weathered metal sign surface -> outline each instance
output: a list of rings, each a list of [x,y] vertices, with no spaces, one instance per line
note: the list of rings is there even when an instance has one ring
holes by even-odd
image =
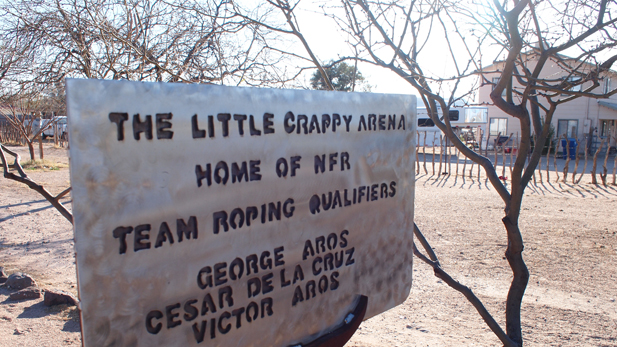
[[[241,88],[197,85],[85,80],[67,80],[71,173],[76,250],[83,337],[86,346],[286,346],[310,341],[341,323],[361,295],[369,297],[366,319],[405,301],[412,283],[412,248],[415,122],[416,102],[414,96]]]

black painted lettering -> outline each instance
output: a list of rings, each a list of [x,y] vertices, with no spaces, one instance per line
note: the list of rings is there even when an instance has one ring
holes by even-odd
[[[149,233],[143,233],[148,232],[152,229],[150,224],[145,224],[143,225],[139,225],[135,227],[134,232],[135,230],[134,237],[135,235],[134,242],[134,251],[136,252],[141,250],[150,249],[151,244],[146,240],[149,240]]]
[[[326,162],[325,158],[325,154],[324,154],[320,156],[319,155],[315,155],[314,160],[314,168],[315,174],[318,174],[320,170],[322,174],[324,171],[325,173],[325,162]]]
[[[232,315],[236,318],[236,327],[237,329],[241,327],[241,319],[242,315],[245,311],[245,309],[246,308],[242,307],[232,311]]]
[[[228,113],[220,113],[217,115],[217,119],[222,125],[222,133],[223,137],[228,137],[229,135],[229,122],[232,116]]]
[[[232,163],[232,183],[241,182],[243,177],[244,177],[245,182],[248,182],[249,180],[247,166],[247,162],[242,162],[240,167],[236,162]]]
[[[214,171],[214,179],[217,184],[221,184],[225,185],[229,179],[229,169],[227,163],[224,161],[219,161],[216,165]],[[223,176],[219,175],[221,170],[223,171]]]
[[[207,318],[206,320],[202,320],[202,321],[198,327],[198,323],[193,323],[192,328],[196,342],[199,343],[203,342],[205,335],[205,334],[207,327]]]
[[[168,224],[166,222],[162,222],[160,226],[158,235],[155,244],[155,248],[157,248],[161,247],[164,242],[168,242],[173,245],[174,241],[173,236],[170,231]]]
[[[329,154],[329,171],[333,171],[334,166],[338,163],[337,162],[338,152],[333,153]]]
[[[159,320],[163,317],[163,313],[157,310],[153,310],[148,313],[146,317],[146,321],[145,322],[147,331],[152,334],[158,334],[162,328],[162,323],[159,322],[154,325],[153,324],[153,320],[155,319]]]
[[[231,286],[227,286],[219,289],[219,306],[222,310],[224,307],[224,303],[226,302],[228,307],[232,307],[234,304],[232,293],[232,289]]]
[[[378,198],[378,191],[379,185],[377,184],[372,184],[371,187],[370,191],[371,201],[376,201]]]
[[[210,293],[206,293],[204,297],[202,303],[201,316],[205,316],[208,312],[212,313],[216,313],[217,311],[214,301]]]
[[[390,197],[393,197],[396,193],[396,182],[394,181],[393,180],[390,184]]]
[[[333,125],[332,131],[335,132],[336,132],[336,127],[339,126],[340,126],[341,122],[340,115],[335,113],[333,113],[332,116],[332,127]]]
[[[272,272],[271,272],[267,274],[263,276],[262,276],[261,280],[262,284],[262,294],[266,294],[273,291],[274,288],[272,284],[273,283],[272,279],[274,275],[273,274]]]
[[[173,139],[173,131],[169,130],[172,126],[172,122],[168,122],[173,118],[173,113],[159,113],[155,115],[156,123],[157,135],[157,139]]]
[[[199,310],[193,305],[199,301],[196,299],[192,299],[185,302],[184,307],[185,314],[183,316],[186,321],[191,321],[196,318],[197,318],[199,314]]]
[[[284,117],[284,128],[287,134],[288,133],[289,134],[293,132],[294,131],[296,126],[292,123],[295,121],[295,117],[293,113],[290,111],[286,113]]]
[[[264,134],[271,134],[275,132],[275,128],[274,130],[273,125],[272,119],[274,118],[274,115],[270,113],[264,113],[263,118],[263,122]]]
[[[353,259],[353,255],[355,250],[355,246],[351,248],[346,250],[345,252],[347,255],[347,259],[345,263],[345,266],[349,266],[355,263],[355,259]]]
[[[279,158],[276,163],[275,170],[278,177],[286,177],[288,173],[288,167],[287,160],[284,158]]]
[[[130,227],[118,227],[114,229],[112,233],[114,238],[119,239],[119,254],[125,254],[127,249],[126,236],[128,234],[132,232],[134,228]]]
[[[244,122],[247,118],[247,116],[243,114],[234,114],[233,117],[237,122],[238,126],[239,135],[243,136],[244,134]]]
[[[321,133],[319,123],[316,115],[313,115],[311,118],[309,129],[309,133],[311,133],[316,130],[318,132],[316,133]]]
[[[385,119],[386,115],[379,115],[378,126],[379,126],[379,130],[386,130]]]
[[[232,280],[236,280],[242,278],[244,271],[244,262],[241,258],[237,257],[230,263],[229,270],[229,276]],[[235,268],[238,268],[237,273],[235,269]]]
[[[313,195],[310,200],[309,203],[309,207],[311,214],[319,213],[320,211],[320,205],[321,203],[318,195]]]
[[[123,141],[124,139],[124,121],[128,120],[128,113],[119,113],[111,112],[113,113],[109,113],[109,120],[112,122],[117,124],[117,140],[119,141]]]
[[[221,315],[218,322],[218,329],[221,334],[226,334],[230,331],[232,326],[231,323],[228,323],[223,329],[223,320],[231,318],[231,314],[228,312],[226,311],[221,314]]]
[[[281,269],[283,270],[280,270],[280,275],[281,287],[283,288],[288,286],[292,283],[290,281],[286,279],[285,274],[285,269]]]
[[[261,299],[261,318],[264,318],[266,313],[269,317],[273,315],[273,308],[272,310],[273,304],[273,299],[269,297]]]
[[[204,289],[208,287],[213,287],[212,269],[210,266],[206,266],[201,269],[200,270],[197,277],[197,283],[200,289]]]
[[[362,129],[363,127],[365,131],[367,130],[367,126],[366,121],[363,114],[362,116],[361,114],[358,126],[358,132],[362,131]]]
[[[284,255],[281,253],[284,251],[284,247],[282,246],[274,249],[274,265],[275,267],[282,266],[286,263],[285,262],[283,259]]]
[[[328,289],[328,279],[327,275],[324,275],[319,279],[318,284],[318,290],[320,294],[321,294],[325,293]]]
[[[197,219],[195,216],[191,216],[187,223],[181,218],[177,219],[176,224],[177,230],[178,242],[182,242],[184,237],[187,239],[197,239],[198,235]]]
[[[248,226],[252,225],[250,224],[251,220],[255,220],[257,218],[258,214],[258,210],[257,208],[253,206],[250,206],[246,208],[246,212],[245,214],[247,227]]]
[[[292,306],[296,306],[297,303],[300,302],[304,301],[304,298],[302,290],[300,286],[296,286],[292,300]]]
[[[342,230],[340,234],[340,241],[339,245],[342,249],[343,248],[347,247],[348,243],[347,239],[348,238],[344,237],[349,235],[349,231],[347,230]]]
[[[279,200],[276,204],[272,202],[271,201],[268,205],[268,219],[270,222],[273,221],[273,215],[276,220],[280,220],[281,218],[281,203]]]
[[[344,203],[344,206],[348,206],[352,204],[351,200],[348,199],[348,190],[346,189],[344,189],[344,195],[343,199]]]
[[[205,138],[206,136],[206,132],[205,130],[199,129],[198,119],[198,115],[196,114],[191,117],[192,133],[192,138]]]
[[[283,214],[286,218],[290,218],[292,217],[295,210],[295,207],[293,206],[294,202],[294,200],[290,198],[288,198],[283,205]]]
[[[255,123],[253,115],[250,115],[249,118],[249,131],[251,136],[260,136],[261,134],[261,130],[260,130],[255,127]]]
[[[208,186],[211,186],[212,182],[212,178],[211,165],[212,164],[206,164],[206,170],[204,171],[201,166],[202,165],[196,165],[195,170],[196,177],[197,181],[197,186],[200,187],[202,186],[202,181],[205,177]]]
[[[326,252],[325,245],[325,238],[324,236],[320,236],[315,239],[315,244],[316,252],[317,254],[324,253]],[[321,249],[321,253],[320,251]]]
[[[339,285],[338,276],[339,276],[339,272],[335,271],[330,276],[330,283],[331,281],[330,290],[333,291],[337,289],[338,289]]]
[[[376,122],[377,116],[374,114],[369,114],[368,117],[368,130],[373,130],[373,131],[377,130]]]
[[[314,256],[315,254],[315,252],[313,248],[311,240],[307,240],[306,239],[305,244],[303,251],[303,260],[305,260],[310,256]]]
[[[254,297],[258,295],[261,291],[261,281],[259,277],[250,278],[247,282],[248,298]]]
[[[301,130],[301,126],[304,134],[308,134],[308,127],[307,129],[308,117],[305,115],[298,115],[297,124],[297,130],[296,128],[297,134],[300,134]]]
[[[399,120],[398,128],[396,129],[401,129],[401,127],[404,131],[405,129],[405,119],[404,115],[401,115],[400,122]]]
[[[326,201],[326,195],[324,194],[322,194],[322,205],[323,209],[327,211],[328,210],[330,209],[332,202],[332,192],[329,192],[328,194],[328,198]]]
[[[259,310],[259,306],[257,303],[253,302],[250,302],[246,309],[246,319],[249,323],[258,318]],[[255,314],[251,315],[251,309],[253,309],[254,313]]]
[[[334,257],[332,253],[328,253],[324,255],[324,271],[329,271],[334,269],[334,265],[333,263]]]
[[[215,264],[213,268],[214,276],[214,280],[215,286],[218,286],[226,283],[227,281],[227,270],[226,272],[227,263],[225,262],[221,262],[216,264]]]
[[[230,213],[229,220],[229,224],[234,230],[243,226],[245,218],[244,215],[244,211],[240,208],[236,208]],[[237,224],[236,223],[236,217],[239,217],[239,220]]]
[[[254,274],[258,274],[258,258],[256,254],[252,254],[248,256],[247,255],[246,260],[247,276],[251,274],[251,269],[252,269]]]
[[[334,197],[332,203],[332,209],[335,209],[338,204],[339,207],[343,207],[342,206],[341,198],[339,190],[336,190],[334,193]]]
[[[306,283],[306,298],[307,302],[312,296],[312,298],[316,297],[316,290],[315,292],[316,286],[316,282],[313,280],[311,280]]]
[[[213,215],[213,233],[218,235],[220,226],[222,226],[224,231],[226,232],[229,230],[229,226],[227,222],[227,213],[224,211],[218,211],[220,212],[215,212]]]
[[[388,130],[395,130],[396,115],[388,115]]]
[[[209,115],[208,118],[208,135],[210,138],[214,138],[215,136],[214,123],[214,119],[212,115]]]
[[[312,264],[312,272],[314,276],[315,276],[319,275],[322,271],[321,264],[323,262],[322,258],[318,256],[319,257],[315,257]]]
[[[341,252],[335,252],[334,255],[334,264],[336,268],[340,268],[343,264],[344,256],[344,250],[339,251]]]
[[[147,115],[144,122],[141,122],[139,113],[133,116],[133,134],[135,140],[140,140],[140,134],[143,132],[148,140],[150,140],[153,138],[152,127],[152,115]]]
[[[300,164],[301,156],[294,156],[290,158],[291,166],[291,176],[294,177],[296,176],[296,171],[300,168]]]
[[[345,169],[350,170],[349,157],[350,159],[349,153],[347,152],[341,152],[341,164],[340,162],[341,167],[341,171],[344,171]]]
[[[381,183],[380,188],[380,198],[387,198],[388,196],[388,185],[385,183]]]
[[[262,175],[260,173],[260,167],[261,161],[259,160],[251,160],[249,161],[250,173],[250,181],[257,181],[261,180]]]
[[[294,284],[298,281],[302,281],[304,280],[304,276],[302,268],[299,264],[297,264],[294,270],[293,283]]]
[[[331,122],[330,117],[328,114],[322,114],[322,120],[321,118],[322,128],[322,133],[325,133],[327,128],[328,128]]]
[[[180,314],[178,312],[174,312],[174,310],[179,309],[181,305],[180,303],[177,303],[172,305],[166,306],[166,317],[167,329],[170,329],[175,327],[181,325],[182,321],[180,320],[174,320],[179,317]]]
[[[337,235],[334,233],[332,233],[327,236],[327,242],[326,242],[328,249],[329,250],[333,250],[337,247],[338,239]]]
[[[263,251],[260,258],[260,268],[263,270],[268,270],[272,269],[272,260],[270,256],[270,252],[268,251]]]
[[[352,119],[352,115],[346,116],[344,115],[342,116],[345,123],[347,133],[348,132],[350,132],[350,124]]]

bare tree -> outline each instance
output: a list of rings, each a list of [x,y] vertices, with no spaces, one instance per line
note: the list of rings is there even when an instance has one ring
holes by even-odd
[[[350,45],[360,50],[359,56],[348,57],[391,70],[415,88],[434,123],[461,153],[484,169],[490,182],[504,203],[504,215],[502,219],[507,235],[505,254],[513,274],[505,306],[505,329],[500,326],[472,291],[445,272],[429,244],[416,227],[415,233],[428,256],[415,249],[415,254],[434,269],[435,275],[467,298],[504,346],[522,346],[521,305],[529,278],[529,272],[523,257],[524,244],[519,221],[524,192],[534,174],[544,146],[532,146],[532,140],[539,144],[545,144],[555,112],[560,105],[580,97],[606,98],[617,91],[599,92],[600,83],[613,65],[617,57],[608,55],[615,44],[617,3],[605,0],[551,2],[547,1],[493,1],[492,5],[482,1],[417,0],[405,1],[361,0],[342,0],[339,5],[321,7],[326,15],[330,16],[350,38]],[[519,121],[522,133],[519,148],[512,171],[511,185],[507,187],[500,180],[493,163],[485,156],[465,146],[453,130],[448,115],[449,109],[455,102],[469,100],[481,84],[493,84],[489,76],[500,76],[490,95],[493,104]],[[425,68],[427,59],[439,55],[446,57],[450,68],[448,77],[433,75]],[[558,64],[566,77],[554,77],[545,73],[550,64]],[[489,60],[482,54],[489,45],[498,46]],[[482,67],[485,61],[496,61],[495,70],[487,71]],[[285,2],[285,8],[292,11],[298,5]]]

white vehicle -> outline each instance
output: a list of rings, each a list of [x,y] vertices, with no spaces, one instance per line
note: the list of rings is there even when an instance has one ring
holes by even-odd
[[[472,147],[478,147],[481,137],[483,142],[483,148],[485,148],[488,119],[488,107],[451,107],[449,117],[451,125],[456,131],[467,146]],[[419,146],[425,146],[429,147],[441,145],[441,138],[445,140],[445,136],[437,127],[427,113],[426,108],[422,107],[417,109],[417,129],[419,133],[418,142]]]
[[[42,135],[43,139],[54,136],[55,129],[57,129],[57,134],[59,138],[65,138],[67,133],[67,116],[62,116],[52,119],[45,119],[41,121],[44,127],[51,121],[55,124],[53,124],[43,131]]]

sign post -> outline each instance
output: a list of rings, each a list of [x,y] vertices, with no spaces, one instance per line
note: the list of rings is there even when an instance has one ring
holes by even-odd
[[[404,302],[412,285],[414,164],[416,100],[414,96],[245,88],[216,86],[70,79],[66,80],[76,258],[84,346],[290,346],[307,344],[339,327],[363,299],[366,319]]]

